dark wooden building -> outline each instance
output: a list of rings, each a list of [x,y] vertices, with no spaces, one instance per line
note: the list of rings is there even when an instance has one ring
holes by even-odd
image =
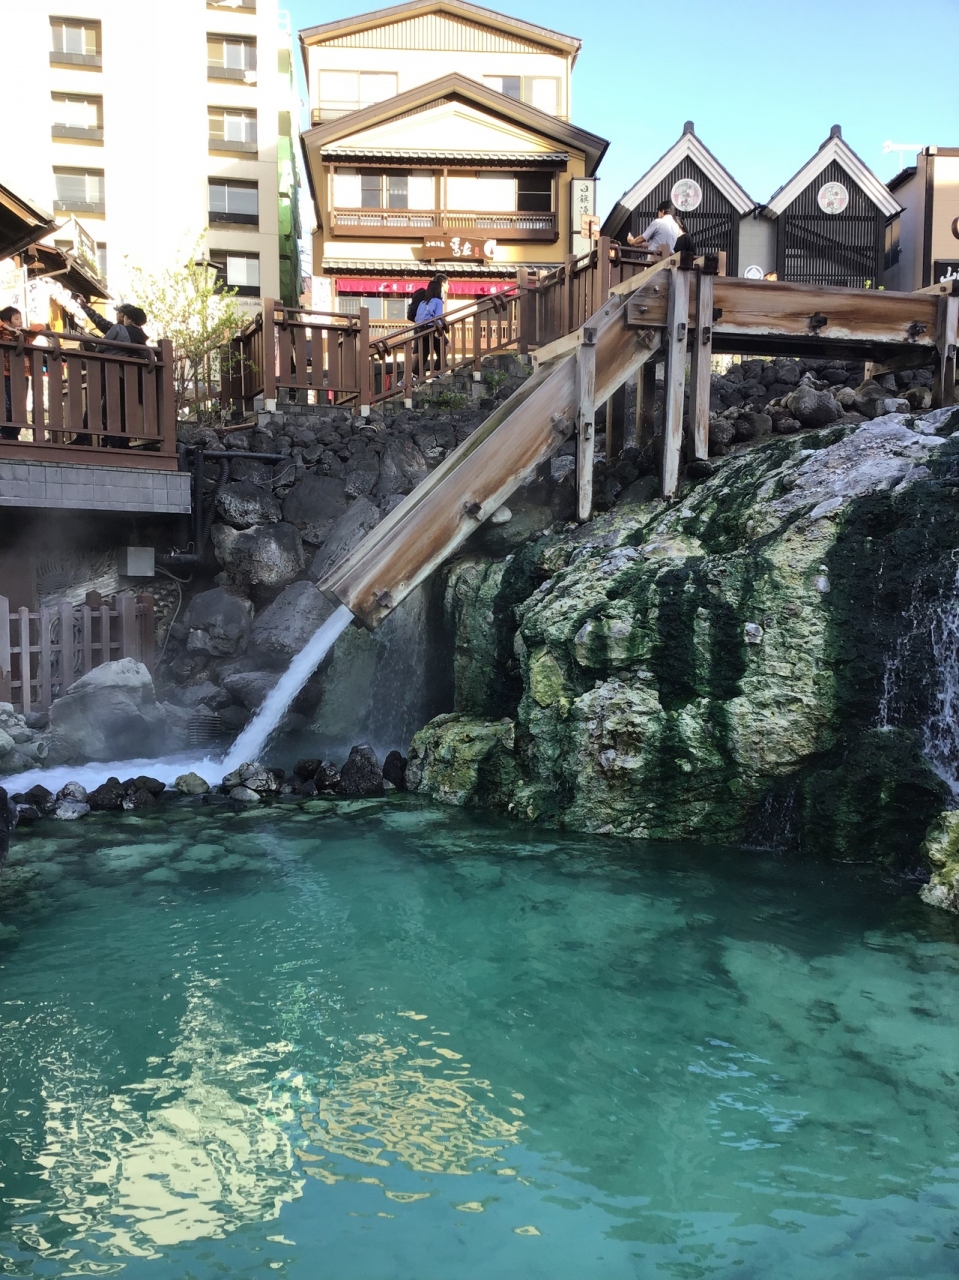
[[[836,124],[815,155],[770,198],[761,215],[776,221],[776,271],[780,279],[795,282],[864,288],[877,285],[883,281],[886,232],[887,225],[901,213],[901,207],[889,190],[843,140],[840,127]]]
[[[603,224],[602,234],[625,242],[627,234],[641,234],[655,216],[657,205],[664,200],[671,200],[676,207],[699,253],[725,253],[727,274],[738,274],[740,263],[741,222],[756,208],[756,204],[696,135],[693,122],[686,122],[682,136],[618,201]]]

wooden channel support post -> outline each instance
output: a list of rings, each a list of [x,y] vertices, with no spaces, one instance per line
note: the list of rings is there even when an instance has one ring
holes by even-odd
[[[687,457],[691,459],[707,459],[709,450],[709,409],[710,405],[714,279],[718,272],[718,260],[715,255],[708,255],[697,277],[695,312],[694,316],[695,336],[690,359],[689,434],[687,441]]]
[[[669,290],[666,339],[665,399],[661,480],[661,493],[664,498],[674,498],[678,485],[682,444],[690,284],[690,270],[681,265],[669,271]]]
[[[948,407],[953,404],[956,384],[957,330],[959,323],[959,295],[938,297],[938,306],[936,342],[937,352],[932,401],[933,407]]]
[[[582,344],[578,347],[576,357],[576,447],[577,519],[581,524],[591,519],[593,500],[593,474],[595,443],[595,367],[596,355],[595,332],[586,327]]]

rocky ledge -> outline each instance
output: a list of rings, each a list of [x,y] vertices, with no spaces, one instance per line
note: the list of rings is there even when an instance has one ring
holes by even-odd
[[[930,736],[942,695],[933,619],[957,600],[954,549],[959,543],[959,412],[946,409],[918,419],[900,412],[772,438],[694,468],[698,473],[675,502],[627,501],[583,526],[546,533],[503,558],[473,549],[447,571],[446,614],[456,642],[454,712],[432,720],[412,741],[408,774],[410,789],[448,803],[477,805],[571,829],[638,837],[794,847],[841,859],[871,861],[930,880],[926,900],[957,904],[959,816],[940,817],[953,804],[948,771],[959,763],[959,747]]]

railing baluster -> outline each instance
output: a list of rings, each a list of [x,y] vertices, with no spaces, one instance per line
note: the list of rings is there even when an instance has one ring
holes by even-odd
[[[22,708],[23,714],[27,714],[32,708],[33,702],[32,698],[31,675],[30,610],[24,606],[18,610],[19,620],[21,690]]]
[[[75,650],[74,635],[74,608],[71,602],[65,600],[60,602],[59,608],[60,636],[60,672],[59,689],[60,695],[64,694],[74,679]]]
[[[11,682],[12,678],[11,663],[10,609],[8,598],[0,594],[0,701],[10,702],[12,698]]]

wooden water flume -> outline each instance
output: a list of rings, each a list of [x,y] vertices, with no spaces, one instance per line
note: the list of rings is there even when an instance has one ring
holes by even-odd
[[[638,373],[637,438],[651,429],[654,361],[665,361],[661,488],[665,499],[676,495],[682,459],[706,459],[709,446],[710,363],[713,354],[739,353],[867,360],[880,371],[935,363],[934,404],[953,403],[959,297],[954,281],[909,294],[739,279],[717,275],[717,260],[674,255],[611,287],[608,298],[583,324],[535,352],[533,375],[319,583],[320,589],[372,630],[575,433],[577,445],[577,515],[580,522],[591,518],[595,406],[607,401],[607,456],[615,456],[625,443],[614,396]]]

